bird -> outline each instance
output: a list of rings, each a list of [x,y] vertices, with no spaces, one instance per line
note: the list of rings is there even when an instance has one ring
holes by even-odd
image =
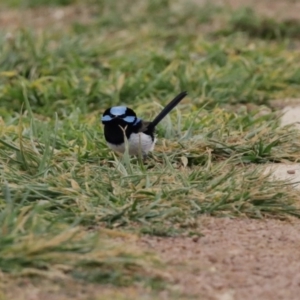
[[[145,160],[147,157],[149,152],[154,150],[155,142],[156,144],[155,132],[155,128],[164,117],[188,94],[184,91],[179,94],[163,108],[163,110],[151,122],[143,120],[137,117],[136,113],[131,108],[124,106],[117,106],[111,107],[105,110],[101,118],[102,123],[104,126],[104,136],[108,147],[115,152],[124,153],[126,149],[125,142],[125,136],[128,142],[128,152],[130,156],[142,156]]]

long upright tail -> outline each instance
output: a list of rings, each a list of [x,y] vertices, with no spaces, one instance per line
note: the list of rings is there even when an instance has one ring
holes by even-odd
[[[175,107],[187,94],[187,92],[185,91],[179,94],[168,104],[164,107],[164,108],[157,116],[148,126],[148,128],[151,127],[153,128],[156,127],[159,122]]]

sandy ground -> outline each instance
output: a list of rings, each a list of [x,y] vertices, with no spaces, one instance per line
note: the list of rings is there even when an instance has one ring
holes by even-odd
[[[300,163],[289,164],[269,164],[266,168],[266,172],[272,172],[273,176],[279,179],[287,179],[294,183],[294,187],[300,189]],[[281,121],[281,126],[292,124],[300,130],[300,105],[289,105],[282,108],[283,115]],[[300,102],[299,99],[298,103]]]
[[[271,220],[235,219],[221,219],[202,217],[202,230],[203,236],[198,239],[192,238],[170,238],[144,237],[141,243],[148,248],[158,252],[161,257],[169,264],[168,271],[173,275],[175,283],[174,288],[196,299],[223,300],[244,300],[261,299],[265,300],[282,299],[299,299],[300,285],[300,222]]]

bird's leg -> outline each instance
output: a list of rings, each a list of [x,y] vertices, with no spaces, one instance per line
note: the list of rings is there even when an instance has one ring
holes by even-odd
[[[148,157],[148,155],[144,153],[142,157],[143,158],[143,162],[147,162],[146,161]]]

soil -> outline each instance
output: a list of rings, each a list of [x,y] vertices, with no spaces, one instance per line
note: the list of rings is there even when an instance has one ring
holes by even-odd
[[[300,253],[299,249],[300,243],[300,222],[296,220],[285,221],[273,220],[231,219],[222,219],[203,217],[201,233],[205,236],[198,238],[168,238],[144,237],[141,242],[149,249],[158,252],[162,259],[168,263],[170,272],[174,278],[175,286],[179,291],[196,299],[227,300],[241,299],[245,300],[260,299],[268,300],[279,299],[299,299],[300,285]]]
[[[288,178],[295,188],[300,189],[300,163],[288,163],[286,164],[282,163],[280,164],[268,164],[266,167],[266,172],[271,172],[275,178],[284,180]],[[287,105],[282,107],[282,112],[281,125],[283,126],[293,124],[294,128],[300,129],[300,99],[295,99],[287,101]],[[280,102],[284,104],[284,101]]]

